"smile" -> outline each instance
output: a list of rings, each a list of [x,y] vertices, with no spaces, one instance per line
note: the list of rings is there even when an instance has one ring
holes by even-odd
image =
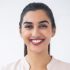
[[[30,42],[35,45],[39,45],[46,39],[30,39]]]

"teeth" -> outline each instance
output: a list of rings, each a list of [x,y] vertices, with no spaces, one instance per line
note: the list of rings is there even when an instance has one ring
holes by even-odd
[[[43,40],[32,40],[32,42],[37,43],[41,42]]]

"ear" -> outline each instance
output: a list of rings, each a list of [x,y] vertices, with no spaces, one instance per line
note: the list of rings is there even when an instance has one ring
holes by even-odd
[[[52,31],[52,38],[54,36],[56,32],[56,28],[53,28]]]

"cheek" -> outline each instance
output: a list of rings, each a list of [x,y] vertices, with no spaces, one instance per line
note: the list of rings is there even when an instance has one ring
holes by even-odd
[[[48,37],[52,37],[52,30],[51,29],[47,29],[47,30],[42,31],[45,37],[50,38]]]
[[[24,29],[22,29],[21,34],[21,35],[23,39],[24,40],[28,39],[30,35],[30,32]]]

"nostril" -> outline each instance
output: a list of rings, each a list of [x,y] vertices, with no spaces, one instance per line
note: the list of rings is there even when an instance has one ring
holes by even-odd
[[[33,31],[32,34],[32,36],[38,37],[42,35],[41,34],[39,31]]]
[[[35,37],[39,37],[42,36],[38,33],[32,33],[32,36]]]

